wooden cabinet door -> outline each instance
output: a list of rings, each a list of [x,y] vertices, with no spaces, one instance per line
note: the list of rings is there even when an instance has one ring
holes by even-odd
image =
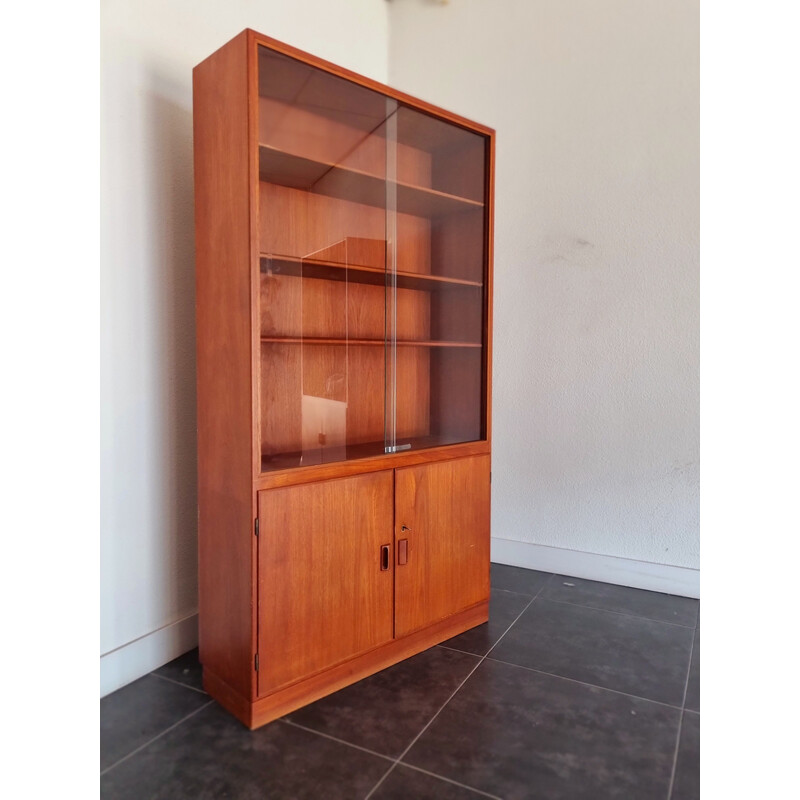
[[[393,569],[392,546],[393,478],[391,470],[259,492],[258,650],[259,654],[258,695],[311,675],[393,639]]]
[[[400,637],[488,599],[490,559],[490,457],[486,455],[397,469],[395,473],[395,636]]]

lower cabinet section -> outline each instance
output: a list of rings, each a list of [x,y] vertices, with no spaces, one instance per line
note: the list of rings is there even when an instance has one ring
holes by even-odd
[[[256,682],[253,699],[244,697],[214,674],[213,664],[204,664],[204,683],[209,693],[249,726],[253,728],[488,620],[490,521],[489,455],[481,455],[264,490],[258,493]]]

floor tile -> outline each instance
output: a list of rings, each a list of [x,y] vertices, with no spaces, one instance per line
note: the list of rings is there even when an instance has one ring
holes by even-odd
[[[492,651],[489,658],[520,665],[673,705],[682,706],[694,630],[640,618],[539,599],[532,604]]]
[[[675,774],[671,800],[697,800],[700,796],[700,715],[690,711],[684,711]]]
[[[698,627],[695,633],[685,701],[685,707],[693,711],[700,712],[700,631]]]
[[[280,722],[272,723],[255,731],[249,731],[220,707],[213,703],[101,777],[101,797],[105,800],[216,800],[221,798],[286,800],[363,798],[391,765],[387,760]]]
[[[493,588],[491,592],[489,614],[489,622],[481,625],[442,643],[444,646],[482,656],[488,652],[530,602],[532,597]]]
[[[369,800],[479,800],[486,795],[427,774],[398,764]]]
[[[624,613],[656,620],[694,627],[697,620],[699,600],[688,598],[560,575],[555,575],[542,592],[541,597],[552,600],[573,603],[599,609]]]
[[[398,757],[479,662],[477,656],[439,647],[434,647],[343,689],[289,715],[290,721],[392,757]]]
[[[491,574],[490,578],[492,588],[496,588],[532,596],[536,595],[542,588],[551,576],[551,573],[544,572],[495,563],[491,563]]]
[[[148,675],[101,699],[100,704],[101,732],[101,770],[113,764],[194,711],[210,701],[208,696],[187,688]]]
[[[202,677],[202,668],[198,656],[198,649],[195,648],[154,671],[153,674],[165,677],[203,692]]]
[[[651,800],[667,794],[672,769],[680,711],[666,706],[486,659],[408,752],[404,761],[509,800],[543,798],[550,800],[591,800],[615,798]]]

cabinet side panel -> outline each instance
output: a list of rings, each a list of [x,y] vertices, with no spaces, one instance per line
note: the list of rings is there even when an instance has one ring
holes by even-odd
[[[243,33],[193,70],[194,126],[197,332],[199,537],[199,593],[200,659],[206,667],[245,697],[252,695],[253,664],[252,598],[253,534],[252,526],[251,291],[250,208],[248,114],[247,39]]]

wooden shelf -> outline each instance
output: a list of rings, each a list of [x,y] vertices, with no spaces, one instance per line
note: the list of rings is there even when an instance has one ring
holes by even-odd
[[[299,156],[261,143],[259,147],[259,172],[261,180],[377,207],[386,207],[386,178],[340,165]],[[425,217],[439,217],[483,208],[484,203],[428,188],[397,181],[397,210],[402,213]]]
[[[260,257],[261,272],[271,271],[277,274],[302,277],[377,285],[385,285],[387,274],[385,268],[357,265],[352,265],[334,261],[314,259],[302,259],[297,257],[262,253]],[[431,291],[443,290],[455,286],[481,288],[483,283],[435,275],[397,271],[397,288]]]
[[[386,342],[382,339],[360,339],[305,337],[262,337],[260,342],[270,344],[295,344],[318,345],[341,345],[364,346],[384,346]],[[482,344],[470,342],[436,341],[430,340],[425,341],[403,340],[397,340],[397,346],[429,347],[458,348],[481,348]]]

